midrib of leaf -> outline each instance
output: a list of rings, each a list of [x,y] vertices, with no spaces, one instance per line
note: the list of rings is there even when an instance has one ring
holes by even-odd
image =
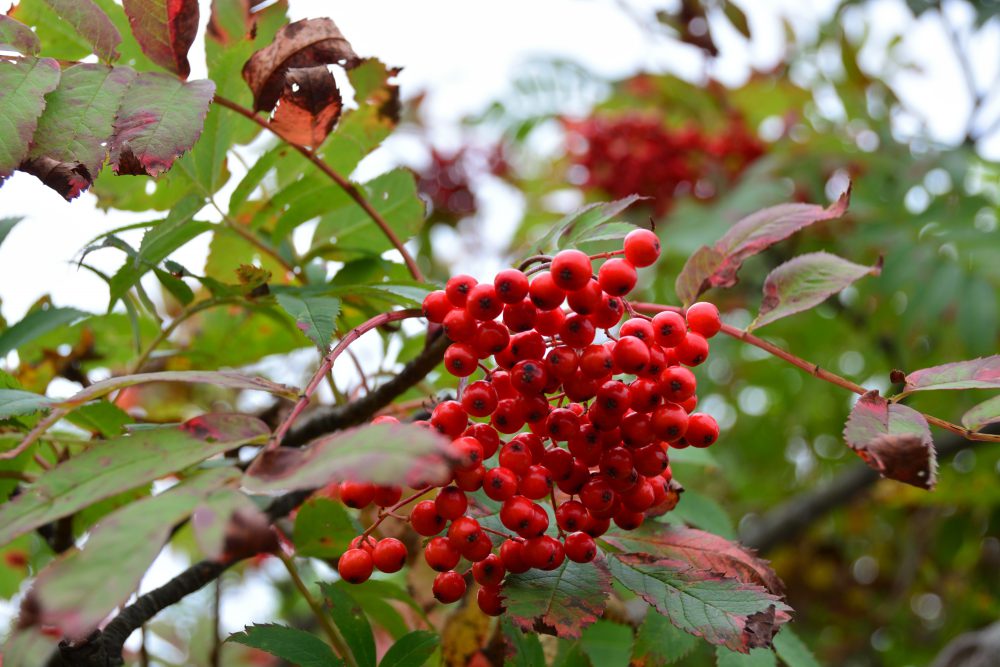
[[[305,309],[311,321],[309,323],[317,336],[321,333],[316,325],[317,317],[313,312],[308,298],[304,298],[302,301],[305,307]],[[331,317],[331,322],[334,327],[334,333],[336,333],[336,324],[333,317]],[[320,346],[325,349],[329,347],[329,340]]]

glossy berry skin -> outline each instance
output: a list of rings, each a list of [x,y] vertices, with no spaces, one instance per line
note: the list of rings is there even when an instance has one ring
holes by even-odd
[[[454,307],[443,290],[437,290],[429,293],[425,298],[422,304],[422,310],[425,317],[432,323],[441,324],[448,313],[452,311]]]
[[[633,318],[623,323],[620,328],[619,333],[620,337],[630,336],[638,338],[648,345],[655,343],[654,338],[655,330],[651,322],[640,318]]]
[[[348,480],[341,483],[339,489],[339,495],[342,502],[347,506],[356,509],[361,509],[368,506],[373,502],[376,490],[376,486],[370,483],[352,481]]]
[[[689,416],[687,428],[684,438],[689,444],[695,447],[707,447],[714,443],[718,438],[719,434],[719,428],[715,419],[708,414],[700,413],[694,413]]]
[[[495,554],[491,554],[473,565],[472,570],[473,577],[476,582],[483,586],[499,586],[506,574],[506,569],[503,564],[501,557]]]
[[[470,289],[465,307],[468,313],[475,319],[481,321],[493,320],[503,312],[504,304],[497,296],[493,284],[483,283],[477,285]]]
[[[559,346],[550,350],[545,357],[545,368],[549,375],[560,380],[565,380],[572,376],[576,371],[579,364],[579,360],[577,352],[569,346]]]
[[[412,509],[410,515],[410,522],[413,528],[419,535],[426,536],[436,535],[444,529],[446,521],[437,511],[434,501],[428,500],[417,503]]]
[[[697,387],[695,375],[688,369],[678,366],[666,368],[658,379],[657,386],[658,390],[665,400],[674,403],[679,404],[693,396]]]
[[[494,501],[504,501],[516,495],[518,486],[518,479],[516,474],[512,471],[503,467],[499,467],[488,470],[485,475],[482,488],[485,494]]]
[[[479,562],[488,557],[491,553],[493,548],[493,544],[490,538],[484,531],[480,531],[473,539],[462,544],[460,549],[463,557],[469,561],[474,563]]]
[[[492,384],[486,381],[481,380],[472,383],[466,387],[461,399],[461,404],[466,413],[474,417],[485,417],[490,415],[496,408],[499,400],[495,389]]]
[[[446,369],[452,376],[459,377],[467,377],[473,374],[477,368],[478,356],[473,346],[466,343],[453,343],[446,350],[444,356],[444,364]]]
[[[369,579],[373,571],[374,563],[372,556],[368,551],[361,549],[349,549],[342,554],[338,562],[338,571],[342,579],[353,584],[359,584]]]
[[[455,342],[471,342],[475,337],[478,327],[477,321],[464,309],[457,309],[449,312],[445,317],[442,323],[445,332],[449,339]]]
[[[604,294],[600,305],[591,315],[597,328],[608,329],[618,324],[624,314],[624,305],[619,297],[608,294]]]
[[[359,535],[351,540],[349,548],[354,549],[362,549],[370,553],[373,551],[374,547],[377,542],[376,539],[370,536]]]
[[[560,307],[565,299],[565,291],[558,286],[549,272],[543,272],[535,277],[529,285],[529,295],[532,303],[541,311],[549,311]]]
[[[468,416],[460,403],[452,400],[440,402],[433,410],[430,422],[439,432],[452,438],[459,436],[466,428],[468,424]]]
[[[445,293],[452,304],[457,308],[463,308],[466,304],[469,293],[477,283],[476,279],[471,276],[461,274],[451,277],[446,284]]]
[[[566,317],[559,331],[559,335],[563,343],[573,348],[580,349],[589,345],[594,341],[596,334],[596,329],[592,320],[586,316],[575,314],[568,317]]]
[[[556,286],[567,292],[582,289],[590,282],[592,273],[591,261],[588,255],[578,250],[568,249],[559,252],[553,257],[550,268],[552,279]]]
[[[580,563],[585,563],[593,561],[597,554],[597,548],[594,538],[582,531],[579,531],[568,534],[565,538],[565,551],[566,557],[575,562]]]
[[[399,571],[406,562],[407,556],[407,550],[405,545],[400,540],[393,538],[382,538],[375,546],[372,552],[372,557],[374,565],[379,571],[386,573],[393,573]]]
[[[656,343],[662,347],[667,348],[673,347],[680,343],[686,335],[687,331],[685,319],[678,313],[671,311],[662,311],[654,316],[651,322],[654,332],[654,339]]]
[[[483,461],[484,450],[482,444],[473,437],[463,436],[454,440],[451,444],[452,451],[456,460],[454,465],[460,470],[469,470],[478,467]]]
[[[592,477],[583,487],[579,493],[581,501],[591,512],[606,510],[613,506],[615,499],[615,494],[612,488],[604,478],[600,477]]]
[[[449,571],[438,574],[435,578],[432,585],[432,590],[436,599],[442,603],[449,604],[457,601],[464,596],[466,589],[466,583],[462,575],[454,571]]]
[[[519,490],[520,494],[529,499],[536,500],[543,498],[549,495],[553,482],[550,471],[542,465],[532,465],[527,470],[522,477],[520,481]]]
[[[625,260],[616,258],[606,261],[601,267],[598,274],[598,280],[603,291],[607,294],[613,296],[625,296],[635,287],[638,277],[634,266]]]
[[[402,495],[402,488],[398,486],[376,486],[373,502],[380,507],[389,507],[398,503]]]
[[[565,552],[563,544],[558,540],[550,536],[543,535],[526,540],[524,551],[524,556],[527,563],[532,567],[544,570],[555,570],[565,561]]]
[[[503,310],[502,321],[511,331],[516,333],[530,331],[533,327],[538,314],[538,309],[530,300],[525,299],[519,302],[506,305]]]
[[[523,272],[516,269],[511,268],[500,271],[496,276],[494,280],[494,287],[496,295],[504,304],[515,304],[523,301],[528,294],[529,290],[529,281]]]
[[[612,355],[613,360],[621,369],[623,373],[636,374],[645,368],[650,359],[649,347],[640,339],[630,336],[621,338],[615,345]]]
[[[467,543],[471,543],[475,541],[482,532],[482,530],[477,520],[467,516],[463,516],[454,520],[449,527],[447,535],[450,540],[460,549]]]
[[[569,306],[575,313],[583,315],[590,315],[595,313],[602,305],[604,294],[598,281],[591,278],[585,286],[581,288],[570,292],[567,296],[567,301]]]
[[[461,553],[453,541],[447,537],[433,537],[424,548],[424,556],[427,563],[431,568],[439,572],[443,572],[451,569],[455,567],[461,558]]]
[[[718,309],[715,305],[707,302],[698,302],[689,307],[686,312],[687,323],[690,330],[699,334],[705,338],[710,338],[716,335],[720,330],[722,325]]]
[[[660,241],[654,232],[644,229],[637,229],[625,236],[624,243],[625,259],[634,266],[640,268],[650,266],[656,262],[660,254]]]
[[[586,526],[589,520],[589,516],[586,508],[581,502],[574,500],[570,500],[560,504],[557,508],[555,513],[558,526],[563,530],[573,532],[581,529]]]
[[[501,544],[499,554],[503,565],[508,572],[515,574],[523,573],[529,570],[531,566],[527,562],[524,555],[524,541],[518,540],[508,539]]]
[[[483,321],[479,326],[476,336],[471,345],[478,359],[485,359],[504,350],[509,344],[510,332],[506,326],[499,322],[491,321]]]
[[[500,587],[498,586],[487,586],[481,587],[477,594],[477,604],[482,612],[488,616],[500,616],[504,610],[503,597]]]
[[[534,326],[535,330],[540,334],[546,336],[554,336],[560,332],[562,327],[565,323],[566,315],[559,307],[549,310],[541,310],[536,318]]]
[[[699,334],[693,332],[689,332],[685,337],[674,349],[677,359],[680,363],[686,366],[693,367],[701,364],[708,358],[709,352],[709,346],[707,340]]]
[[[454,520],[464,515],[468,507],[468,501],[465,492],[455,487],[451,486],[441,490],[435,500],[435,507],[439,515],[448,520]]]

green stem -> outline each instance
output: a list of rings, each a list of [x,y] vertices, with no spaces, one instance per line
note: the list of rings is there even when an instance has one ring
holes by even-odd
[[[321,606],[309,591],[301,578],[291,557],[279,551],[278,555],[285,566],[296,588],[309,605],[321,627],[335,649],[350,667],[358,667],[356,660],[346,643]]]

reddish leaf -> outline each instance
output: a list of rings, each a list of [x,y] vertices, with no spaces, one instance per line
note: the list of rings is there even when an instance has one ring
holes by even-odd
[[[169,169],[178,157],[191,148],[202,132],[204,120],[215,89],[213,81],[205,80],[185,82],[165,74],[143,73],[138,75],[124,99],[115,122],[114,131],[110,144],[111,163],[116,174],[146,174],[155,177]]]
[[[882,267],[881,257],[875,266],[862,266],[825,252],[815,252],[796,257],[778,266],[767,276],[763,288],[764,296],[758,316],[747,330],[759,327],[790,315],[810,309],[866,275],[879,275]]]
[[[101,8],[91,0],[44,0],[60,17],[72,26],[74,30],[92,46],[93,52],[106,62],[110,62],[119,57],[116,49],[123,39],[111,20]]]
[[[10,176],[26,156],[39,119],[45,107],[45,95],[57,87],[60,77],[60,67],[55,59],[22,58],[17,60],[0,59],[0,89],[3,93],[0,97],[0,116],[3,120],[4,128],[0,135],[0,183]]]
[[[967,428],[973,431],[977,431],[990,424],[1000,422],[1000,396],[996,396],[975,406],[966,412],[962,418],[962,424]]]
[[[556,571],[532,570],[522,574],[512,574],[507,577],[503,591],[507,602],[507,612],[515,623],[523,630],[529,632],[539,631],[565,638],[579,638],[583,628],[595,622],[603,613],[606,601],[611,592],[611,576],[604,561],[582,564],[567,560]]]
[[[188,51],[196,36],[199,20],[198,0],[122,0],[133,33],[144,54],[157,64],[185,78],[190,74],[190,68],[187,57]]]
[[[342,100],[333,75],[325,65],[307,68],[294,68],[288,70],[283,92],[270,122],[272,127],[288,140],[298,144],[318,147],[331,131],[339,118],[342,110]]]
[[[826,208],[817,205],[796,203],[783,204],[761,210],[744,218],[731,227],[723,237],[711,248],[704,246],[691,256],[678,276],[675,285],[678,297],[686,304],[693,303],[701,293],[713,287],[730,287],[737,283],[737,273],[746,259],[787,238],[796,232],[816,222],[838,218],[846,212],[850,197],[850,187],[835,203]]]
[[[450,473],[450,442],[435,431],[408,424],[378,424],[354,428],[321,438],[300,449],[282,447],[262,453],[248,469],[243,486],[253,493],[319,488],[331,482],[349,479],[384,484],[397,484],[401,481],[411,487],[447,481]]]
[[[936,455],[928,425],[923,415],[909,407],[896,403],[890,403],[875,391],[870,391],[856,402],[845,425],[844,436],[849,446],[856,451],[867,464],[885,477],[926,489],[932,489],[936,482]]]
[[[290,24],[280,30],[271,44],[253,54],[243,68],[243,77],[254,94],[254,111],[269,111],[273,109],[285,87],[286,74],[289,69],[313,67],[318,65],[337,64],[347,68],[356,66],[360,61],[351,46],[330,18],[300,20]]]
[[[35,56],[40,49],[40,44],[36,35],[29,27],[6,15],[0,14],[0,50],[16,51],[24,55]]]
[[[971,389],[978,388],[995,389],[1000,388],[1000,355],[994,355],[989,357],[946,364],[915,371],[905,376],[905,391],[956,389]]]
[[[230,44],[242,40],[251,29],[251,0],[212,0],[210,17],[207,29],[208,36],[222,44]]]
[[[747,653],[753,648],[770,646],[772,638],[782,624],[790,619],[789,609],[781,599],[760,586],[739,581],[708,570],[695,569],[682,562],[639,553],[614,555],[608,558],[611,573],[620,584],[637,594],[671,620],[674,625],[711,643],[726,646],[732,650]]]
[[[713,534],[704,531],[683,527],[649,524],[635,531],[615,531],[605,535],[602,539],[611,545],[626,552],[641,552],[657,557],[685,563],[694,569],[711,571],[747,583],[763,586],[775,595],[783,595],[784,585],[766,561],[755,556],[752,550]]]
[[[88,187],[97,176],[108,153],[107,142],[112,133],[116,114],[128,87],[135,76],[135,71],[126,67],[112,68],[97,64],[78,64],[63,71],[59,87],[46,97],[47,107],[39,121],[28,159],[19,166],[21,170],[33,174],[70,201]]]

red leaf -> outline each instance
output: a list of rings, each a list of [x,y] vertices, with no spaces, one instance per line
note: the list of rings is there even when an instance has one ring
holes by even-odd
[[[349,69],[358,64],[360,60],[333,21],[328,18],[301,20],[282,27],[271,44],[253,54],[243,68],[243,77],[254,94],[254,111],[269,110],[274,108],[285,86],[286,74],[289,69],[312,67],[319,65],[337,64]]]
[[[166,74],[142,73],[135,79],[118,112],[110,145],[111,164],[116,174],[146,174],[154,177],[169,169],[177,158],[191,148],[202,132],[205,116],[214,93],[214,82],[207,80],[184,82]]]
[[[946,364],[919,370],[905,376],[905,391],[984,388],[989,389],[1000,389],[1000,355],[994,355],[989,357]]]
[[[706,570],[747,583],[763,586],[776,595],[783,595],[784,585],[766,561],[755,556],[753,551],[716,535],[704,531],[683,527],[647,524],[636,531],[615,531],[605,535],[602,539],[611,545],[626,552],[638,552],[685,563],[698,570]]]
[[[72,26],[74,30],[91,44],[94,52],[105,62],[110,62],[119,57],[116,49],[123,39],[111,20],[103,10],[91,0],[44,0],[59,16]]]
[[[767,208],[747,216],[732,226],[722,238],[712,247],[703,246],[690,257],[676,280],[675,286],[678,297],[686,304],[693,303],[701,293],[713,287],[730,287],[737,283],[737,273],[746,259],[787,238],[796,232],[816,222],[838,218],[846,212],[850,197],[850,187],[834,204],[825,208],[813,204],[791,203]]]
[[[870,391],[860,398],[854,406],[845,425],[844,436],[847,443],[871,467],[886,477],[928,490],[933,488],[936,483],[936,456],[928,425],[923,415],[909,407],[896,403],[890,403],[875,391]]]
[[[318,147],[330,133],[340,116],[343,107],[340,94],[333,76],[326,66],[289,69],[286,75],[285,86],[270,123],[272,127],[288,140],[298,144]]]
[[[190,68],[187,55],[196,35],[199,21],[198,0],[122,0],[133,33],[144,54],[157,64],[185,78],[190,74]]]

